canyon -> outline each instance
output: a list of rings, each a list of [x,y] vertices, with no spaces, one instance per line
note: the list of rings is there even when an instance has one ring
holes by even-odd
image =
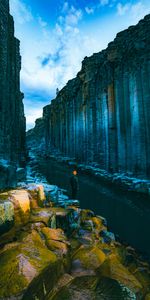
[[[28,144],[40,144],[47,153],[58,152],[63,156],[74,158],[79,162],[83,162],[87,164],[97,163],[101,169],[108,171],[110,173],[125,173],[135,177],[144,178],[150,178],[150,89],[150,54],[149,50],[150,46],[150,16],[149,14],[135,26],[130,26],[128,29],[118,33],[114,41],[108,44],[108,48],[83,60],[81,70],[74,79],[68,81],[67,85],[63,89],[59,91],[55,99],[43,109],[43,117],[37,120],[35,128],[27,133]]]
[[[0,300],[64,300],[75,300],[84,299],[88,300],[113,299],[132,300],[137,299],[150,300],[149,229],[149,218],[150,206],[148,201],[150,193],[150,163],[149,148],[150,130],[149,73],[150,61],[149,48],[150,14],[137,24],[118,34],[114,42],[109,44],[107,49],[84,59],[81,70],[74,79],[70,80],[51,103],[43,109],[43,117],[36,121],[35,128],[27,132],[28,155],[27,159],[25,129],[26,123],[24,114],[23,95],[20,90],[20,71],[21,67],[20,44],[14,35],[14,21],[9,12],[9,0],[0,0],[0,166],[0,268],[1,272],[0,281]],[[79,199],[72,199],[69,193],[68,184],[73,167],[77,167],[80,173],[79,182],[83,183],[78,193]],[[120,190],[123,183],[129,188],[134,182],[136,195],[132,191]],[[109,224],[117,231],[120,226],[119,235],[113,233]],[[126,174],[122,182],[118,174]],[[109,190],[105,184],[104,179],[110,183]],[[26,178],[20,176],[26,171]],[[140,178],[134,181],[133,176]],[[93,175],[98,180],[94,182]],[[108,221],[102,214],[107,215]]]

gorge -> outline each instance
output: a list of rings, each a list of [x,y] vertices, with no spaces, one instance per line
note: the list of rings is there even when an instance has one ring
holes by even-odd
[[[43,109],[43,117],[37,120],[34,128],[27,132],[28,155],[27,155],[25,131],[26,123],[24,112],[23,95],[20,91],[20,78],[21,60],[19,42],[14,35],[14,22],[9,10],[9,0],[0,0],[0,161],[0,300],[130,300],[150,300],[150,237],[149,233],[150,217],[150,183],[149,179],[150,173],[150,120],[150,84],[149,80],[150,60],[150,15],[148,15],[136,25],[118,34],[114,42],[110,43],[107,49],[84,59],[81,70],[74,79],[70,80],[51,103]],[[78,168],[79,176],[79,186],[78,199],[72,199],[69,192],[68,185],[73,168]],[[19,171],[26,173],[26,177],[19,177]],[[131,190],[132,183],[136,186],[136,190]]]
[[[53,150],[59,151],[61,155],[76,159],[76,160],[87,164],[95,162],[98,163],[100,168],[112,173],[129,173],[132,177],[149,178],[150,174],[150,94],[150,54],[149,50],[150,46],[150,14],[143,19],[136,26],[132,26],[122,32],[118,33],[114,41],[108,44],[108,48],[83,60],[81,70],[74,79],[70,80],[51,103],[43,109],[43,118],[36,121],[36,125],[34,129],[28,132],[28,140],[42,140],[43,146],[47,153]]]

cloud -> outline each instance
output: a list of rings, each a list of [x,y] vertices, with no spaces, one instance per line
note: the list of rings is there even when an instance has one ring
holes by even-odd
[[[150,4],[149,2],[149,6],[145,6],[142,2],[138,2],[136,3],[131,6],[131,10],[130,12],[133,18],[133,20],[138,20],[144,17],[145,15],[150,13]]]
[[[89,15],[94,13],[94,8],[90,7],[85,7],[85,10],[88,15],[89,13]]]
[[[48,23],[47,25],[47,21],[46,23],[39,15],[38,19],[39,25],[43,28],[47,27]]]
[[[130,3],[126,3],[124,6],[122,3],[118,3],[117,8],[117,12],[119,16],[123,16],[122,15],[126,14],[126,12],[130,9],[131,5]]]
[[[103,6],[108,5],[109,4],[109,0],[100,0],[100,5]]]
[[[44,103],[49,104],[50,102],[50,100],[46,94],[41,94],[37,95],[36,93],[32,92],[30,94],[30,92],[26,94],[26,98],[24,102],[25,112],[27,124],[27,130],[28,130],[34,126],[35,119],[42,117],[43,109],[43,100],[44,102]]]
[[[36,38],[32,40],[30,44],[29,35],[28,38],[28,43],[32,48],[32,52],[31,49],[25,49],[23,57],[23,67],[21,72],[21,76],[22,84],[25,90],[29,89],[31,90],[35,89],[38,93],[41,91],[45,91],[49,94],[55,94],[56,88],[62,88],[66,84],[68,80],[75,76],[79,70],[81,65],[81,62],[85,55],[92,54],[95,48],[96,42],[93,38],[89,38],[84,34],[80,32],[79,25],[80,20],[82,20],[83,13],[82,13],[81,9],[78,9],[71,5],[71,6],[66,2],[62,8],[61,12],[56,21],[55,29],[49,29],[47,24],[42,20],[38,18],[38,23],[41,29],[41,35],[36,42]],[[43,30],[43,23],[44,25],[44,33]]]
[[[117,13],[119,16],[123,16],[128,14],[128,19],[132,20],[132,24],[134,24],[144,17],[146,14],[150,13],[150,3],[147,5],[144,4],[140,1],[133,4],[130,2],[129,2],[124,5],[120,3],[117,4]]]
[[[27,22],[29,22],[33,20],[33,15],[32,17],[31,9],[24,4],[23,1],[17,0],[10,0],[10,9],[11,13],[15,18],[15,19],[19,24],[23,24]]]

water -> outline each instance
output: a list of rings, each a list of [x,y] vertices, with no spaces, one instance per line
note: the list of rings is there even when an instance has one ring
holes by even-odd
[[[127,192],[116,189],[98,182],[97,179],[90,176],[79,173],[79,192],[78,199],[80,200],[80,204],[81,208],[86,208],[91,209],[97,214],[106,217],[108,224],[110,230],[119,235],[120,238],[125,241],[150,258],[150,198],[145,196],[144,195],[126,191]],[[69,181],[71,174],[71,167],[59,163],[53,160],[48,159],[39,163],[40,171],[45,175],[47,179],[50,184],[55,184],[69,191],[70,187]]]

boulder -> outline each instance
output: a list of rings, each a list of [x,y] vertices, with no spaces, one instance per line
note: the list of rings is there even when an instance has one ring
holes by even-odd
[[[125,286],[132,290],[135,293],[137,293],[141,291],[142,290],[142,286],[135,276],[131,274],[127,268],[123,266],[114,254],[111,254],[97,270],[97,271],[99,275],[103,276],[116,280],[121,283]]]
[[[65,254],[65,256],[68,252],[68,245],[70,244],[67,240],[66,236],[64,235],[64,231],[60,229],[53,229],[45,227],[41,229],[41,232],[44,236],[46,242],[47,248],[61,255]]]
[[[50,239],[63,242],[67,240],[66,236],[65,235],[63,230],[61,229],[54,229],[46,227],[43,227],[41,231],[46,239]]]
[[[68,253],[68,245],[66,243],[54,240],[48,239],[46,241],[46,246],[47,246],[49,250],[53,251],[57,254],[61,256],[63,255],[67,255]]]
[[[55,218],[56,220],[55,213],[49,208],[38,208],[33,210],[31,215],[30,216],[30,222],[32,223],[36,223],[41,222],[47,226],[51,227],[51,225],[55,220],[55,224],[56,222]]]
[[[14,207],[15,217],[15,225],[18,226],[22,224],[24,224],[29,221],[30,213],[30,201],[28,192],[25,190],[14,190],[9,192],[10,201],[11,201]]]
[[[135,300],[136,298],[135,294],[127,288],[123,286],[118,282],[115,280],[107,278],[104,277],[99,280],[96,276],[92,275],[90,276],[86,275],[88,276],[75,277],[77,278],[72,279],[72,281],[62,287],[54,296],[46,298],[46,300],[83,300],[81,299],[88,300],[105,300],[103,299],[110,300],[117,300],[115,299],[122,300]]]
[[[72,261],[72,262],[74,266],[76,262],[80,263],[78,264],[80,267],[80,271],[83,270],[95,270],[103,264],[106,258],[105,254],[98,248],[94,246],[95,247],[89,246],[81,246],[75,253],[73,256]],[[78,271],[76,270],[72,270],[76,273],[78,273]]]
[[[73,279],[73,278],[70,274],[66,273],[59,279],[59,281],[58,282],[53,289],[46,297],[46,299],[51,299],[58,293],[61,288],[62,290],[62,287],[67,286]]]
[[[42,184],[38,184],[32,183],[34,184],[30,184],[28,187],[28,190],[33,200],[34,198],[36,205],[34,205],[34,206],[38,205],[36,206],[43,207],[44,205],[44,201],[45,203],[46,198],[43,185]]]
[[[35,299],[36,293],[39,289],[41,291],[41,295],[44,295],[44,286],[49,292],[53,285],[55,280],[61,276],[61,264],[54,253],[48,250],[40,236],[34,229],[30,234],[24,234],[19,243],[14,244],[14,246],[9,248],[5,248],[3,252],[0,255],[0,267],[1,271],[0,282],[0,299],[16,299],[21,296],[26,292],[28,294],[28,289],[33,291],[30,296],[26,296],[22,299]],[[37,278],[42,275],[42,279],[40,280]],[[38,287],[36,284],[36,279],[38,282]],[[44,299],[43,296],[39,299]],[[50,277],[47,275],[50,274]],[[58,272],[58,268],[60,269]],[[30,287],[31,281],[32,283]],[[48,279],[51,278],[51,280]]]
[[[115,235],[113,233],[106,230],[101,230],[100,235],[102,237],[102,241],[107,244],[110,244],[114,242],[115,240]]]

